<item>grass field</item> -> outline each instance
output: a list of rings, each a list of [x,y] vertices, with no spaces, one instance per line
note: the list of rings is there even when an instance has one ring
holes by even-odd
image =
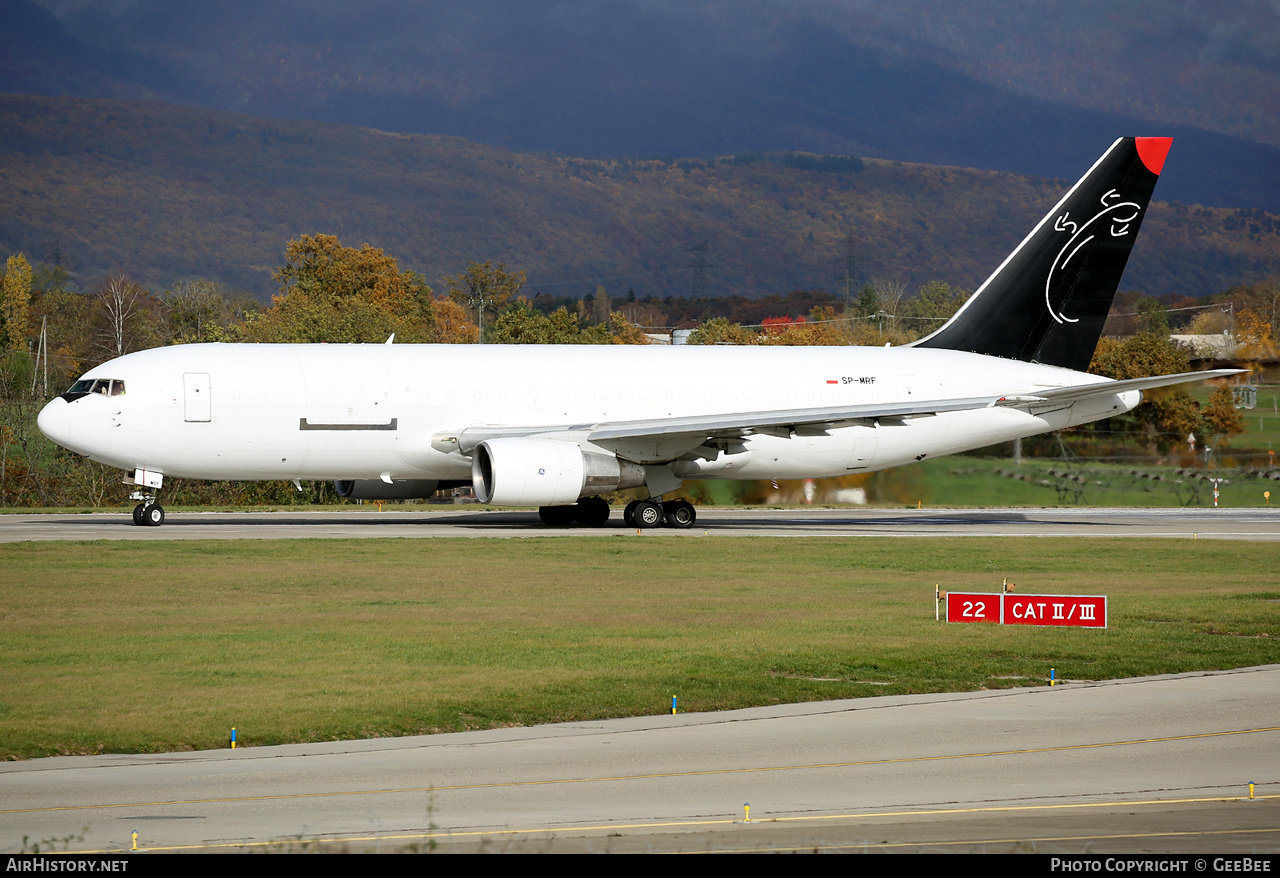
[[[1209,541],[1004,539],[860,540],[693,537],[664,541],[621,537],[599,539],[274,541],[4,545],[0,640],[0,751],[9,758],[65,753],[156,751],[225,746],[233,725],[243,745],[383,736],[666,712],[674,695],[685,712],[868,695],[1041,685],[1053,667],[1061,679],[1097,679],[1280,662],[1280,544]],[[933,589],[996,591],[1005,576],[1023,592],[1109,594],[1112,619],[1109,630],[946,625],[933,620]]]
[[[1020,466],[1009,460],[955,457],[923,462],[914,476],[905,467],[897,477],[906,485],[914,484],[923,504],[937,506],[1019,506],[1168,507],[1213,505],[1213,484],[1208,477],[1221,477],[1219,506],[1230,508],[1280,508],[1280,482],[1243,469],[1184,469],[1133,464],[1025,459]],[[912,492],[908,487],[893,492],[906,501]]]

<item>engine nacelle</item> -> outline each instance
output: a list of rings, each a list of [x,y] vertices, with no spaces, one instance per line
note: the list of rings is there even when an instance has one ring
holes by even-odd
[[[395,500],[420,499],[432,496],[442,486],[438,480],[410,480],[396,481],[390,484],[378,479],[364,479],[362,480],[338,480],[334,482],[335,489],[342,498],[364,500]]]
[[[611,455],[583,451],[576,443],[559,440],[534,438],[489,439],[477,445],[472,458],[472,483],[477,499],[485,503],[519,506],[553,506],[572,504],[579,498],[645,484],[644,468]]]

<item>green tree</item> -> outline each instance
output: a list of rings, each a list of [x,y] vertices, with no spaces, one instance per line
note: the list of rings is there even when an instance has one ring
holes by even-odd
[[[449,297],[470,310],[481,329],[481,340],[487,340],[487,334],[484,330],[485,318],[503,311],[518,295],[526,280],[525,271],[510,272],[502,262],[495,268],[490,261],[483,263],[470,262],[467,270],[457,275],[444,277]]]
[[[714,318],[705,322],[691,333],[688,340],[687,344],[710,345],[720,344],[739,345],[755,345],[760,343],[760,335],[735,323],[731,324],[727,318]]]
[[[598,286],[593,296],[591,309],[592,313],[592,321],[598,324],[607,323],[611,314],[610,299],[604,287],[605,286]]]
[[[922,287],[917,296],[906,303],[904,310],[907,316],[930,319],[937,321],[951,317],[960,307],[968,296],[968,291],[960,289],[953,290],[950,285],[942,281],[936,280],[927,283]]]
[[[485,335],[487,342],[497,344],[612,344],[615,340],[607,325],[596,325],[583,330],[580,326],[578,318],[563,306],[548,316],[535,311],[527,301],[522,298],[501,313],[487,329]]]
[[[1140,331],[1158,336],[1168,336],[1170,332],[1168,309],[1156,299],[1144,297],[1136,303],[1136,309],[1141,327]]]
[[[237,341],[241,338],[240,326],[252,309],[252,303],[246,299],[233,300],[218,282],[195,278],[177,282],[161,296],[167,312],[172,343],[224,342]]]
[[[857,301],[856,308],[858,315],[864,317],[870,317],[876,314],[880,308],[880,299],[874,287],[869,283],[864,285]]]

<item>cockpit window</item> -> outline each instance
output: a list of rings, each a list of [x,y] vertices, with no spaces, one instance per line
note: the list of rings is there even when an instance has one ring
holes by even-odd
[[[126,395],[125,381],[117,379],[96,379],[82,378],[74,383],[68,391],[60,396],[68,402],[72,402],[88,394],[97,394],[114,397]]]

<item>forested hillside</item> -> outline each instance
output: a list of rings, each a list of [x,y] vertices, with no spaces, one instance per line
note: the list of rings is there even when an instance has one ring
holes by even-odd
[[[308,119],[418,133],[448,135],[512,149],[612,158],[628,155],[706,156],[755,150],[798,150],[1066,177],[1089,165],[1102,144],[1122,135],[1174,136],[1199,172],[1166,182],[1164,197],[1216,206],[1280,209],[1280,13],[1273,2],[1234,0],[1174,4],[1157,0],[966,0],[899,0],[893,4],[868,0],[504,0],[353,0],[337,4],[295,0],[176,3],[171,0],[8,0],[0,6],[0,91],[83,97],[141,98],[277,118]]]
[[[580,298],[602,284],[613,295],[687,296],[694,282],[692,247],[705,240],[705,293],[754,297],[803,289],[837,291],[852,252],[857,279],[898,278],[913,286],[934,278],[972,290],[1060,196],[1067,182],[974,170],[795,154],[752,154],[714,159],[597,161],[505,151],[453,138],[397,134],[323,123],[278,120],[144,102],[101,101],[0,95],[0,250],[60,261],[83,288],[118,270],[159,290],[181,277],[203,276],[263,296],[276,288],[270,277],[285,243],[301,234],[332,233],[353,246],[368,241],[433,283],[475,261],[497,260],[528,272],[528,291]],[[1153,203],[1123,285],[1155,294],[1204,295],[1280,273],[1280,223],[1269,213]],[[1196,174],[1179,159],[1176,142],[1164,176]]]

